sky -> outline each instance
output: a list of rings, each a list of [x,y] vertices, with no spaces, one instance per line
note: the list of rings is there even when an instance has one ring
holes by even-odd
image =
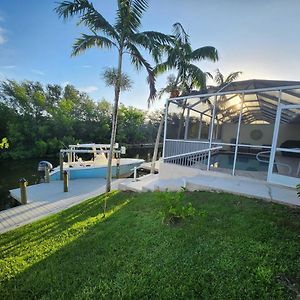
[[[205,46],[215,46],[219,52],[220,58],[218,62],[214,63],[202,61],[198,64],[202,70],[214,73],[218,67],[224,75],[234,71],[243,71],[241,79],[261,79],[300,80],[300,20],[299,16],[300,6],[300,0],[184,0],[149,0],[149,8],[143,17],[141,30],[154,30],[171,34],[172,24],[180,21],[190,36],[193,48]],[[0,79],[30,80],[39,81],[44,84],[55,83],[63,85],[72,84],[77,88],[88,93],[96,102],[104,98],[112,102],[114,93],[112,87],[106,87],[101,76],[106,67],[115,67],[117,63],[117,52],[97,49],[92,49],[77,57],[70,57],[73,41],[83,33],[89,33],[86,28],[76,26],[76,19],[66,22],[58,18],[54,10],[57,0],[0,0]],[[148,88],[145,71],[136,72],[126,57],[124,65],[124,72],[129,75],[134,84],[131,92],[124,92],[121,96],[122,103],[144,109],[147,109]],[[114,22],[117,1],[92,0],[95,6],[105,17],[110,22]],[[156,86],[158,90],[165,85],[167,74],[158,77]],[[160,108],[163,104],[164,100],[157,100],[152,109]]]

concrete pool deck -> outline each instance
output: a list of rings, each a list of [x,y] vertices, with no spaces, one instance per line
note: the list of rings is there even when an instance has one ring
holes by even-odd
[[[300,198],[298,198],[296,189],[274,184],[270,184],[265,181],[239,176],[233,176],[226,174],[209,171],[198,171],[193,174],[191,168],[185,167],[170,166],[164,168],[166,164],[163,164],[160,169],[160,173],[156,175],[148,175],[141,178],[137,181],[133,181],[132,179],[127,179],[123,182],[119,184],[119,189],[124,190],[130,190],[138,192],[157,191],[177,191],[184,187],[189,191],[193,191],[197,190],[201,191],[224,192],[240,195],[252,198],[256,198],[268,201],[287,205],[300,207]],[[176,174],[180,174],[181,175],[176,177]],[[186,168],[186,172],[182,170]]]
[[[106,180],[101,178],[92,178],[88,179],[78,179],[69,181],[69,192],[65,193],[63,191],[63,181],[53,181],[49,183],[44,183],[28,186],[27,191],[28,202],[27,204],[8,209],[0,212],[0,234],[10,230],[32,222],[41,218],[58,212],[80,203],[88,199],[105,193]],[[20,201],[20,189],[15,189],[10,191],[12,197],[19,201]],[[116,179],[118,180],[113,180],[112,189],[117,189],[119,183],[123,182],[124,179]]]

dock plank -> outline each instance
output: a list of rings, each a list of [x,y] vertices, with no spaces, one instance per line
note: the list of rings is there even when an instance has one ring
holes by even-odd
[[[106,179],[93,178],[91,179],[82,179],[70,180],[69,185],[69,192],[65,193],[64,194],[62,186],[64,184],[60,181],[56,181],[29,186],[27,191],[28,199],[28,204],[12,208],[4,211],[0,211],[0,234],[24,225],[58,212],[96,196],[105,193]],[[20,193],[19,189],[10,190],[11,196],[18,200]],[[113,180],[112,188],[114,189],[125,179]]]

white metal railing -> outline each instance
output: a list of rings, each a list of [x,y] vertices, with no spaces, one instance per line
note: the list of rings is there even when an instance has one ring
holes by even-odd
[[[207,141],[198,141],[188,140],[170,139],[166,139],[165,142],[165,147],[164,156],[167,157],[184,154],[196,151],[207,149],[209,148],[209,142]]]
[[[167,157],[164,158],[164,162],[167,163],[175,164],[183,166],[188,166],[199,167],[207,165],[208,157],[209,153],[212,153],[221,149],[222,149],[222,146],[217,146],[219,147],[215,147],[208,149],[204,149],[187,153],[175,155]]]
[[[269,164],[270,157],[271,151],[263,151],[256,154],[256,159],[260,162],[266,163]],[[274,161],[274,165],[281,166],[282,166],[286,167],[288,171],[287,170],[287,175],[290,175],[292,172],[292,168],[289,164],[285,163],[279,162]],[[261,159],[264,158],[268,160]],[[266,155],[267,154],[269,155]]]

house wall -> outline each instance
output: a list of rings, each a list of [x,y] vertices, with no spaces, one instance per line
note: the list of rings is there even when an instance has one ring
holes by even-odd
[[[243,143],[255,145],[271,145],[272,143],[274,124],[251,124],[247,125],[242,123],[240,131],[240,143]],[[289,140],[300,140],[300,124],[281,124],[278,137],[278,146],[280,146],[284,141]],[[223,142],[230,143],[236,137],[237,129],[237,124],[226,123],[222,125],[221,132],[221,138]],[[261,138],[256,140],[251,137],[251,133],[254,130],[260,130],[262,134]]]

